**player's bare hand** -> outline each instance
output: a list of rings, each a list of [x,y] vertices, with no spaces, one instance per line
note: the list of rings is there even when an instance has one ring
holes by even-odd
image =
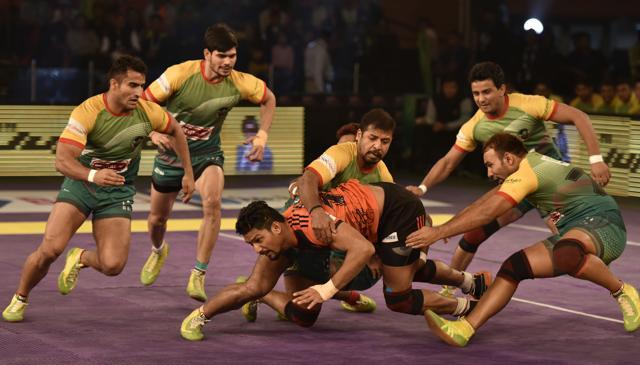
[[[98,185],[103,186],[119,186],[124,185],[125,181],[124,177],[111,169],[99,169],[95,174],[93,182]]]
[[[257,144],[253,144],[252,148],[248,154],[246,156],[248,160],[253,162],[262,161],[264,156],[264,150],[265,146]],[[245,143],[245,144],[252,143],[248,141],[256,137],[250,137]]]
[[[418,197],[422,197],[424,194],[421,189],[417,186],[410,185],[406,187],[406,189]]]
[[[611,177],[611,173],[606,163],[602,162],[598,162],[591,165],[591,174],[593,178],[599,185],[603,187],[607,185]]]
[[[407,247],[416,248],[428,247],[443,237],[440,237],[436,228],[432,227],[427,227],[425,226],[416,231],[412,232],[407,238],[405,242]]]
[[[330,244],[333,240],[333,236],[336,232],[335,221],[321,208],[315,208],[311,213],[312,223],[312,227],[315,235],[317,239],[326,244]]]
[[[152,142],[153,143],[157,146],[158,146],[161,151],[174,150],[175,145],[174,142],[173,137],[170,136],[162,133],[155,132],[151,132],[149,136]]]
[[[309,288],[293,293],[294,298],[292,303],[302,306],[306,306],[307,309],[311,309],[317,304],[322,304],[324,301],[319,292],[314,289],[313,287],[309,287]]]
[[[182,202],[184,203],[188,203],[192,197],[195,190],[195,183],[193,177],[194,176],[188,176],[184,175],[182,179]]]
[[[382,274],[382,264],[381,260],[378,255],[373,255],[367,264],[367,265],[371,272],[373,277],[376,279],[380,278]]]

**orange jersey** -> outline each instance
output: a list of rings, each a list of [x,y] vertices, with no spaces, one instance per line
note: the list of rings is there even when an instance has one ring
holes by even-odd
[[[374,244],[377,240],[377,233],[381,212],[374,194],[370,187],[362,184],[358,180],[353,179],[326,192],[321,192],[322,209],[337,220],[344,221],[356,229],[368,240]],[[316,246],[327,246],[317,239],[313,231],[309,211],[300,202],[289,207],[284,213],[287,223],[294,231],[303,233],[310,243]]]

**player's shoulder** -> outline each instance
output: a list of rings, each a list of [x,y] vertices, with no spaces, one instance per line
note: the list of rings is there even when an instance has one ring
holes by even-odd
[[[512,93],[508,94],[509,100],[509,106],[518,108],[523,109],[528,107],[535,106],[542,104],[545,104],[550,100],[545,97],[538,95],[534,95],[518,93]]]
[[[72,114],[73,119],[86,119],[95,118],[102,110],[106,109],[106,104],[105,100],[106,94],[98,94],[87,99],[73,109]]]

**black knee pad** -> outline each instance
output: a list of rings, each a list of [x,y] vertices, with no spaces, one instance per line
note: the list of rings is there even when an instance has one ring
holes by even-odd
[[[489,237],[500,229],[500,226],[496,218],[494,220],[487,224],[479,228],[473,230],[469,232],[465,233],[459,242],[459,247],[463,250],[470,253],[475,253],[480,245]]]
[[[384,296],[387,307],[393,311],[398,312],[416,315],[422,314],[423,310],[424,298],[421,290],[414,289],[410,289],[400,292],[388,292],[385,286],[384,291]]]
[[[517,283],[523,280],[529,279],[533,279],[533,274],[528,260],[523,250],[521,250],[511,255],[508,259],[504,261],[499,270],[497,276],[500,276],[516,282]]]
[[[585,263],[587,258],[587,254],[581,241],[573,239],[561,239],[553,246],[553,258],[554,272],[558,275],[567,274],[574,276],[581,270]]]
[[[285,314],[287,319],[303,327],[311,327],[316,321],[319,315],[322,306],[317,304],[313,309],[308,309],[293,303],[294,302],[290,301],[285,305]]]
[[[432,281],[436,274],[436,263],[432,260],[428,259],[423,267],[414,274],[413,282],[423,282],[428,283]]]

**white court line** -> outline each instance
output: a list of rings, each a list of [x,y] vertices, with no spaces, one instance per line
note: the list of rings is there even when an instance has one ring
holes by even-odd
[[[585,312],[577,311],[561,307],[538,302],[513,297],[512,300],[524,303],[538,306],[556,310],[570,313],[592,318],[599,319],[607,321],[619,323],[623,323],[623,321],[616,319],[597,315],[591,314]],[[236,235],[228,234],[221,232],[220,231],[219,236],[223,236],[229,238],[239,240],[243,240],[240,236]],[[525,227],[537,228],[539,227],[526,226]]]
[[[550,233],[548,228],[546,228],[527,225],[521,224],[512,224],[514,223],[507,225],[507,227],[519,228],[522,229],[534,231]],[[631,241],[627,241],[627,245],[636,246],[640,246],[640,243],[638,242]]]

